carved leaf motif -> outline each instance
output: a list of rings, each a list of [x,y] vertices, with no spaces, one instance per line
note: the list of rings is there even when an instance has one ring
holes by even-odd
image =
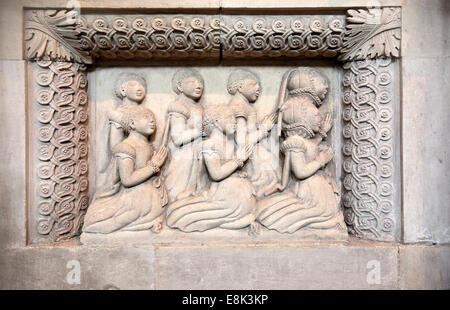
[[[87,51],[81,51],[80,31],[77,26],[77,15],[76,11],[60,10],[36,10],[27,12],[25,20],[25,48],[27,59],[45,59],[61,61],[73,61],[88,64],[92,64],[92,59]]]
[[[401,33],[400,8],[382,8],[384,9],[364,10],[348,10],[349,17],[347,19],[348,23],[344,41],[344,47],[341,51],[342,55],[338,59],[344,61],[370,59],[376,58],[381,56],[392,57],[400,57],[400,41]]]

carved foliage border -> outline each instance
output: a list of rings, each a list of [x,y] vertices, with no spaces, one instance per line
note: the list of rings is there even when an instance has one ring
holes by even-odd
[[[35,65],[35,74],[34,79],[38,90],[35,95],[34,101],[37,106],[37,124],[36,133],[39,145],[38,154],[37,176],[39,181],[37,188],[39,199],[37,211],[39,215],[37,226],[38,234],[47,235],[54,241],[60,241],[68,239],[78,234],[81,227],[84,215],[89,202],[88,195],[88,160],[88,130],[87,123],[88,117],[87,106],[88,100],[86,91],[87,87],[87,82],[84,65],[64,62],[38,61]]]
[[[343,130],[345,141],[343,148],[345,157],[343,168],[346,174],[343,183],[346,192],[342,199],[345,209],[345,218],[351,233],[370,239],[391,241],[395,239],[394,197],[393,134],[393,93],[392,84],[394,78],[391,59],[368,60],[349,62],[344,65],[345,74],[343,81],[344,90],[343,97],[343,119],[345,123]]]

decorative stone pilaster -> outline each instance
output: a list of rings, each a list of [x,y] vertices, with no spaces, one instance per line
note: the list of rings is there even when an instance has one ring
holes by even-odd
[[[66,240],[78,234],[81,227],[84,214],[89,202],[87,193],[88,185],[88,129],[87,125],[88,115],[87,106],[88,100],[86,91],[87,87],[87,82],[84,65],[65,62],[39,61],[35,63],[34,78],[36,91],[33,100],[36,121],[34,131],[38,141],[32,141],[38,143],[36,171],[34,172],[37,179],[36,187],[38,198],[37,210],[30,210],[38,219],[36,225],[37,232],[41,235],[47,235],[54,241]]]
[[[351,233],[363,238],[385,241],[394,241],[399,239],[401,221],[400,217],[401,211],[394,180],[399,174],[399,167],[395,165],[395,125],[399,117],[394,112],[398,100],[395,96],[393,82],[397,78],[392,57],[399,57],[400,35],[400,8],[384,8],[369,11],[363,10],[349,10],[348,24],[342,53],[338,60],[347,61],[343,66],[344,71],[343,86],[343,116],[344,126],[343,130],[344,142],[343,151],[344,155],[343,202],[345,209],[345,219]]]

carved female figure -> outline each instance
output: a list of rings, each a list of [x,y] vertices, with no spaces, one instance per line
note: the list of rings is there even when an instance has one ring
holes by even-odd
[[[127,138],[113,147],[113,158],[112,163],[119,180],[113,189],[107,192],[97,193],[93,202],[88,208],[84,221],[83,231],[94,233],[109,233],[119,230],[129,230],[134,231],[150,229],[158,233],[162,227],[163,214],[163,208],[167,203],[167,194],[164,184],[157,174],[165,161],[168,151],[167,147],[163,146],[155,153],[148,139],[156,129],[155,118],[151,111],[141,106],[129,106],[123,113],[120,122],[121,127],[129,134]]]
[[[251,154],[254,146],[247,144],[240,150],[243,158],[237,158],[234,142],[234,135],[236,127],[236,121],[231,110],[223,106],[210,106],[207,111],[204,118],[204,130],[209,136],[208,140],[203,141],[200,153],[209,176],[212,181],[209,189],[200,195],[179,200],[167,206],[166,220],[169,227],[176,228],[186,232],[203,231],[215,228],[234,229],[250,228],[250,233],[258,232],[259,226],[255,221],[256,198],[254,189],[251,183],[240,169]]]
[[[284,233],[292,233],[302,228],[319,229],[331,229],[335,228],[345,231],[345,226],[343,216],[339,206],[340,196],[334,177],[331,176],[323,169],[333,157],[332,149],[321,142],[331,127],[331,117],[329,113],[324,117],[317,107],[322,104],[328,89],[328,81],[320,72],[311,68],[300,68],[289,71],[286,75],[280,89],[280,112],[279,125],[285,134],[285,139],[281,146],[281,151],[285,154],[282,178],[282,182],[266,193],[268,195],[276,191],[282,191],[282,193],[273,195],[258,202],[257,220],[266,227]],[[286,89],[290,97],[285,101]],[[289,182],[291,172],[293,176],[291,182]]]
[[[127,73],[121,73],[118,77],[115,83],[115,95],[121,100],[121,104],[115,109],[108,111],[107,116],[108,125],[106,126],[108,137],[107,141],[108,145],[105,151],[107,158],[103,168],[100,172],[104,180],[101,187],[105,190],[115,183],[110,184],[112,179],[111,175],[115,173],[114,167],[112,165],[112,159],[111,152],[113,147],[126,138],[125,131],[121,123],[124,115],[128,107],[140,105],[146,96],[146,80],[139,76],[139,75]]]
[[[203,94],[204,86],[204,82],[202,76],[195,70],[190,69],[188,70],[180,70],[175,73],[172,80],[172,87],[178,96],[175,101],[170,104],[168,109],[170,125],[169,147],[170,153],[170,157],[167,167],[164,172],[165,180],[169,195],[169,200],[173,201],[187,197],[196,193],[204,189],[207,184],[207,178],[198,157],[197,148],[202,139],[202,126],[203,108],[198,102]]]
[[[259,125],[258,123],[257,112],[253,105],[259,97],[260,93],[260,84],[256,75],[248,71],[242,70],[236,70],[230,74],[227,85],[227,90],[232,96],[229,105],[233,112],[237,120],[236,139],[237,146],[242,148],[245,144],[257,145],[256,151],[245,166],[245,170],[248,174],[257,192],[258,197],[262,196],[265,188],[269,186],[273,186],[279,178],[279,170],[278,157],[273,154],[266,148],[259,144],[260,141],[268,136],[274,124],[276,118],[276,114],[271,114],[265,117]],[[263,162],[268,162],[265,167]]]

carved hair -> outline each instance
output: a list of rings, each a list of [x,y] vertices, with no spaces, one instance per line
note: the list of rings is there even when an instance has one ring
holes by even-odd
[[[122,95],[122,91],[126,85],[129,81],[136,81],[140,83],[144,88],[147,91],[147,87],[146,80],[142,77],[134,73],[121,73],[118,77],[115,84],[115,93],[118,98],[122,99],[125,97]]]
[[[124,129],[127,135],[132,129],[131,126],[132,121],[135,121],[145,116],[150,116],[155,122],[155,117],[152,111],[149,109],[142,106],[127,106],[123,111],[122,117],[121,120],[121,124]]]
[[[249,71],[245,70],[240,70],[240,69],[232,72],[228,78],[227,87],[228,92],[232,95],[234,95],[245,80],[249,79],[257,81],[259,81],[258,77],[253,73]]]
[[[227,106],[216,104],[211,104],[206,107],[204,112],[202,126],[203,131],[205,136],[209,136],[218,121],[223,120],[229,118],[234,118],[234,114],[231,108]]]
[[[300,89],[311,89],[315,95],[314,82],[315,79],[321,79],[326,85],[330,85],[328,79],[318,70],[314,68],[308,67],[300,67],[290,71],[288,78],[287,89],[291,92]]]
[[[197,79],[204,85],[204,80],[203,78],[197,70],[193,69],[181,69],[183,70],[178,70],[174,75],[172,79],[172,87],[173,91],[177,94],[180,94],[181,92],[179,88],[184,80],[190,77],[194,77]]]
[[[318,115],[322,118],[322,114],[313,104],[307,103],[309,104],[303,104],[297,107],[295,112],[287,115],[290,117],[285,118],[282,128],[286,136],[296,135],[301,136],[305,138],[310,138],[314,136],[316,132],[311,128],[314,127],[310,124],[315,121],[316,116]]]
[[[299,68],[292,69],[285,73],[280,88],[278,102],[279,115],[278,120],[278,136],[282,135],[281,134],[282,119],[282,114],[283,106],[286,100],[287,93],[293,95],[300,94],[304,94],[309,95],[313,99],[315,104],[318,106],[322,104],[322,100],[318,96],[316,91],[314,87],[314,79],[322,79],[326,85],[330,85],[328,79],[318,70],[314,68],[306,67],[297,67]]]

